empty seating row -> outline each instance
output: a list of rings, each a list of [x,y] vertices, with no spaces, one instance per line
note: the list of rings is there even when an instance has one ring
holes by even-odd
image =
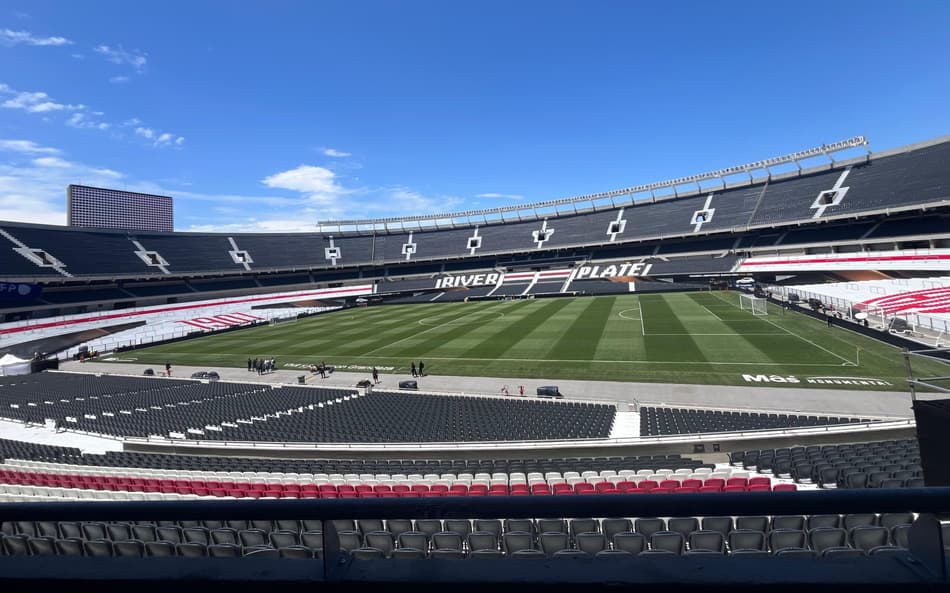
[[[641,434],[650,436],[680,434],[691,434],[742,431],[830,425],[859,422],[868,422],[867,419],[788,414],[702,410],[665,407],[641,407],[640,412]]]

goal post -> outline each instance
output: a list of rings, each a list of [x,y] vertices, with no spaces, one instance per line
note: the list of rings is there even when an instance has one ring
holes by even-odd
[[[762,316],[768,315],[767,304],[767,299],[746,294],[740,294],[740,309],[750,311],[753,315]]]

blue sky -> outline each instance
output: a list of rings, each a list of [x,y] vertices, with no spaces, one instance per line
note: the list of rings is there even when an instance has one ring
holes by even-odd
[[[64,224],[66,184],[78,182],[174,195],[177,230],[308,230],[318,220],[345,217],[395,216],[526,203],[668,179],[766,158],[863,133],[876,151],[950,133],[950,4],[944,1],[644,2],[378,1],[164,2],[8,0],[0,8],[0,219]]]

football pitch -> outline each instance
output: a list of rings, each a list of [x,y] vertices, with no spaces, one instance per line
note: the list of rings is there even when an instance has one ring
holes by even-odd
[[[520,300],[388,305],[348,309],[276,325],[256,327],[125,352],[118,358],[139,363],[243,368],[249,358],[276,358],[279,369],[303,368],[323,361],[342,370],[359,370],[376,365],[381,372],[407,373],[411,361],[425,360],[427,374],[558,379],[781,386],[893,390],[906,390],[903,356],[898,349],[847,330],[770,304],[767,316],[757,316],[739,306],[739,294],[727,292],[698,292]],[[920,373],[947,374],[947,367],[937,362],[916,363]]]

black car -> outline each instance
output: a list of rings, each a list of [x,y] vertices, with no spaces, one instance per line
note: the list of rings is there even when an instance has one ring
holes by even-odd
[[[558,386],[542,386],[537,388],[537,397],[542,398],[550,398],[561,399],[565,396],[559,392]]]
[[[404,381],[400,381],[398,385],[400,390],[418,390],[418,386],[417,381],[411,380],[406,380]]]

